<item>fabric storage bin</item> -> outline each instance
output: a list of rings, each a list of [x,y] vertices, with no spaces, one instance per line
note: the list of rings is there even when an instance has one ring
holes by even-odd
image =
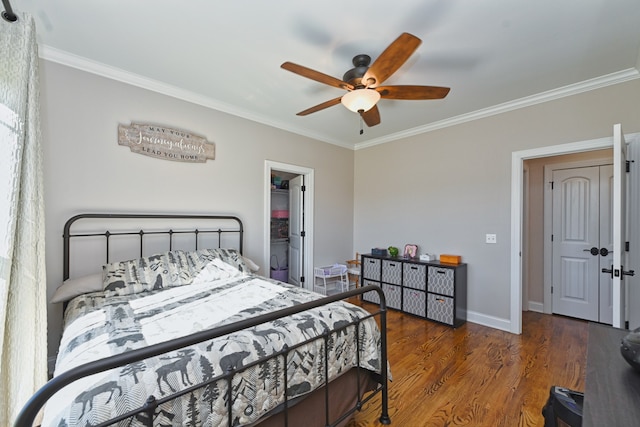
[[[450,325],[454,324],[454,304],[453,298],[429,293],[427,296],[427,318]]]
[[[421,317],[426,317],[426,293],[421,291],[410,289],[405,288],[403,291],[403,305],[402,310],[405,312],[420,316]]]
[[[426,266],[417,264],[405,263],[403,265],[403,286],[416,289],[425,290],[426,288]]]
[[[386,300],[387,306],[388,308],[401,309],[402,299],[402,291],[400,286],[392,285],[387,284],[383,283],[382,286]]]
[[[282,282],[288,282],[288,269],[289,268],[285,267],[284,268],[276,269],[272,269],[271,272],[271,278]]]
[[[428,271],[428,291],[450,296],[454,296],[454,270],[449,268],[445,268],[429,266]]]
[[[270,278],[283,282],[288,282],[288,266],[280,266],[278,259],[275,255],[272,255],[271,260],[272,264],[270,268]],[[273,261],[275,258],[275,266],[274,268]]]
[[[380,304],[380,299],[379,294],[375,291],[370,291],[363,294],[362,295],[362,300],[368,302],[374,303],[376,304]],[[363,280],[363,286],[374,285],[378,285],[379,287],[379,283],[368,280],[364,279],[366,280]]]
[[[402,285],[402,262],[398,261],[386,260],[382,260],[382,276],[381,281],[387,283],[398,285]]]
[[[363,274],[363,278],[378,281],[380,281],[380,259],[369,258],[367,257],[363,257],[362,262]]]
[[[289,210],[272,210],[272,215],[271,213],[272,218],[281,219],[285,219],[289,218]]]

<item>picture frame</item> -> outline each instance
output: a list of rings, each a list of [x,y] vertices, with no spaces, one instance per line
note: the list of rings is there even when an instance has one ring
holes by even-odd
[[[418,246],[414,244],[406,244],[404,248],[404,252],[403,254],[405,258],[415,258],[417,255],[418,250]]]

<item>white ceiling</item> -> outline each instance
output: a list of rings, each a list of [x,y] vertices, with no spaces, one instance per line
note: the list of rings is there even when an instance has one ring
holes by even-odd
[[[113,78],[333,144],[359,148],[639,77],[640,31],[640,0],[364,0],[309,2],[297,0],[176,1],[156,0],[84,0],[12,0],[13,10],[30,13],[35,18],[41,57]],[[360,131],[359,116],[338,105],[301,118],[295,113],[341,95],[344,91],[302,77],[279,68],[283,62],[290,61],[341,79],[356,54],[365,53],[374,59],[402,32],[410,32],[423,40],[413,56],[384,83],[447,86],[452,90],[445,100],[415,101],[380,100],[381,124]]]

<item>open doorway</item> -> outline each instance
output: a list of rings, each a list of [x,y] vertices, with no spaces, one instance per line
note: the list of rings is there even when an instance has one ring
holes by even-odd
[[[274,278],[298,286],[308,288],[313,285],[313,253],[313,169],[272,161],[265,161],[265,209],[264,213],[265,225],[264,229],[265,255],[264,264],[267,270],[264,275],[270,275]]]
[[[512,152],[511,205],[511,282],[510,332],[517,334],[522,334],[522,325],[523,261],[522,257],[523,223],[525,216],[523,212],[524,164],[525,160],[598,150],[612,148],[612,138],[603,138],[594,140],[565,144],[522,151]],[[530,267],[524,270],[531,271]]]
[[[523,283],[526,283],[526,278],[523,278],[523,272],[534,270],[529,266],[525,265],[528,259],[523,258],[525,236],[524,231],[524,222],[527,217],[523,212],[525,206],[524,199],[525,161],[532,159],[550,158],[563,155],[589,152],[597,150],[609,150],[613,145],[613,137],[566,144],[516,152],[512,153],[511,234],[511,286],[510,331],[519,335],[522,331],[522,310],[524,306],[522,298],[523,294]],[[638,212],[638,197],[635,193],[630,199],[631,205],[631,212]],[[640,134],[632,134],[625,137],[630,145],[637,144],[640,139]],[[628,284],[636,282],[635,286],[631,285],[632,293],[637,287],[638,277],[627,277]],[[629,251],[629,259],[640,261],[640,257],[637,251]],[[640,294],[636,297],[627,298],[626,301],[635,300],[640,304]],[[630,233],[638,233],[638,227],[632,228]],[[634,311],[627,308],[627,313]],[[527,176],[529,183],[532,177]]]
[[[597,305],[600,298],[589,293],[582,294],[583,298],[562,298],[558,304],[552,304],[553,297],[558,299],[563,292],[551,292],[551,283],[564,290],[563,281],[576,276],[576,274],[559,275],[563,269],[577,270],[582,266],[587,279],[580,282],[591,291],[605,290],[606,275],[600,272],[599,264],[609,262],[604,256],[597,256],[582,251],[586,240],[600,248],[608,238],[610,227],[605,227],[610,218],[604,204],[597,204],[602,210],[584,213],[583,208],[594,208],[598,198],[611,193],[606,191],[609,180],[602,181],[584,180],[584,176],[605,165],[612,169],[612,149],[605,149],[524,160],[525,174],[523,208],[524,217],[523,226],[523,309],[546,313],[558,313],[583,318],[582,314],[564,310],[562,305],[572,303],[581,307],[589,307],[593,311],[591,320],[596,320],[601,311]],[[559,216],[563,211],[566,215],[567,233],[558,232]],[[576,201],[575,209],[559,209],[561,202]],[[586,196],[594,199],[589,203],[579,203],[588,188]],[[591,223],[584,227],[581,221],[587,217]],[[571,191],[575,197],[561,197]],[[561,179],[566,174],[575,180]],[[563,251],[572,251],[569,257]],[[573,288],[578,292],[580,285]],[[574,188],[581,185],[585,187]]]

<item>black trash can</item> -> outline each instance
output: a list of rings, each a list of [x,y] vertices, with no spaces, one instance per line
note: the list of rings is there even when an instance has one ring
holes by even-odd
[[[542,411],[545,421],[544,427],[563,427],[567,426],[574,427],[580,427],[582,424],[582,414],[584,397],[583,393],[557,386],[552,386],[550,390],[550,396]]]

